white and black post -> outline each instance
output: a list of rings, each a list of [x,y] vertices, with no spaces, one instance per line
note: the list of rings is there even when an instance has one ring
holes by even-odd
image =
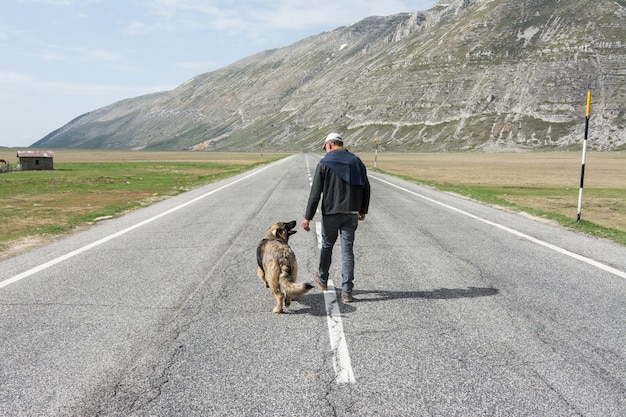
[[[376,145],[375,150],[374,167],[375,170],[377,166],[377,159],[378,151],[379,139],[380,138],[376,137],[376,142],[375,140]]]
[[[582,157],[582,162],[580,184],[578,204],[577,223],[580,223],[581,218],[582,204],[583,189],[584,177],[586,154],[586,150],[587,144],[589,121],[591,104],[591,92],[589,89],[587,97],[586,114],[584,133],[584,137]]]

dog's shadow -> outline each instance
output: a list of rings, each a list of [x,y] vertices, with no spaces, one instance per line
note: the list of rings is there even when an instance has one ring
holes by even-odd
[[[372,302],[382,302],[403,299],[424,299],[441,300],[465,298],[472,298],[493,296],[499,294],[499,289],[488,287],[469,287],[454,289],[444,288],[427,291],[397,291],[375,290],[354,290],[353,295],[355,300],[354,303],[346,304],[339,301],[340,297],[339,292],[337,294],[338,301],[343,312],[350,312],[355,310],[358,304]],[[294,314],[310,314],[316,316],[323,316],[327,315],[324,298],[320,293],[310,292],[295,299],[290,308],[285,309],[285,313]]]

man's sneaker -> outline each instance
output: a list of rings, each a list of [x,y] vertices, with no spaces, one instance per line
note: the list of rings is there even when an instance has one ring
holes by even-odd
[[[353,302],[353,297],[350,295],[342,294],[341,298],[344,303],[349,303]]]
[[[313,280],[315,283],[321,290],[326,291],[327,289],[327,285],[326,283],[322,283],[318,276],[317,272],[313,277]]]

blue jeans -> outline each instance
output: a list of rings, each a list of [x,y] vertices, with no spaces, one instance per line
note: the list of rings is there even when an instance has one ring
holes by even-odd
[[[339,234],[341,234],[342,277],[342,294],[346,295],[350,295],[353,289],[354,271],[354,263],[353,244],[358,223],[358,219],[356,214],[334,214],[322,216],[322,240],[318,272],[319,279],[325,284],[329,278],[329,271],[332,259],[332,254],[333,248]]]

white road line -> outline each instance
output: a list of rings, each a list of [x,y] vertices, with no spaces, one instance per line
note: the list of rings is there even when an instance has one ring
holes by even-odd
[[[341,314],[337,300],[333,281],[328,279],[328,290],[324,292],[331,349],[333,353],[333,366],[336,376],[336,382],[339,384],[356,382],[351,364],[351,360],[346,341],[341,318]]]
[[[280,163],[290,158],[285,158],[267,166],[253,173],[247,175],[207,193],[204,194],[189,201],[141,222],[82,247],[45,263],[0,282],[0,289],[12,284],[64,261],[87,251],[145,225],[153,221],[165,216],[205,198],[224,189],[249,178],[267,169],[276,164]]]
[[[356,382],[353,370],[351,364],[351,360],[348,349],[342,322],[341,315],[336,295],[336,290],[332,280],[328,279],[327,283],[328,289],[323,292],[324,296],[328,327],[331,351],[333,355],[332,361],[336,377],[336,384],[354,383]],[[321,222],[315,222],[315,227],[318,245],[318,250],[321,249]],[[306,158],[306,162],[310,185],[312,185],[312,178],[308,158]],[[319,207],[316,213],[319,214]]]
[[[333,354],[333,366],[336,376],[336,381],[338,384],[347,383],[355,383],[355,379],[352,367],[342,322],[341,315],[336,295],[336,291],[332,279],[328,279],[327,284],[328,289],[323,292],[324,295],[331,350]],[[321,249],[321,222],[316,222],[316,232],[318,239],[318,249]]]
[[[518,231],[497,223],[488,220],[441,202],[412,191],[372,175],[369,175],[369,177],[413,195],[461,214],[479,221],[485,223],[522,238],[545,247],[552,250],[565,255],[586,263],[622,278],[626,280],[626,272],[617,269],[594,260],[572,252]]]

